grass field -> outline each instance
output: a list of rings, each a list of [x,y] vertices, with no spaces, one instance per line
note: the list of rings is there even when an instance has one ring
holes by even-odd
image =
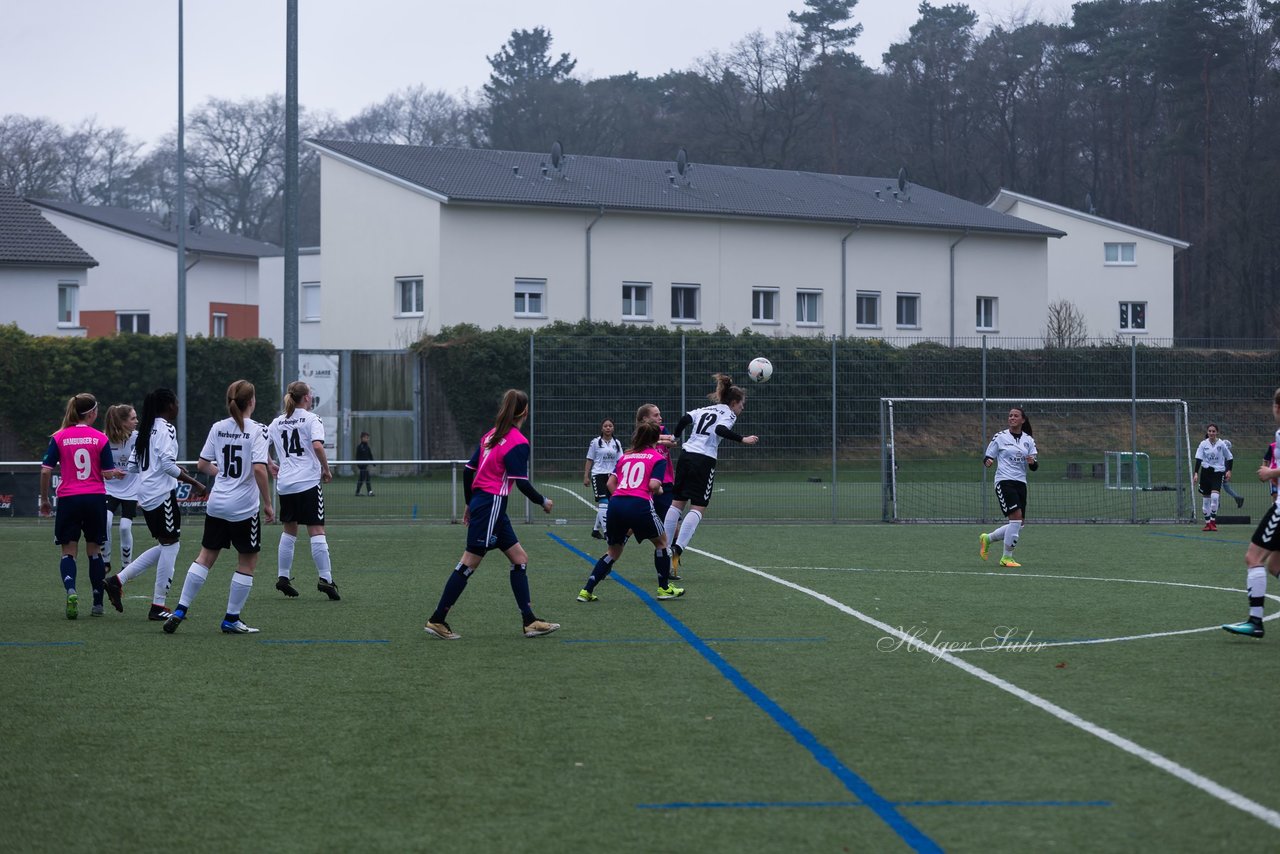
[[[529,554],[536,611],[564,628],[547,638],[524,639],[498,554],[485,561],[449,620],[463,640],[449,643],[426,637],[421,629],[462,546],[456,525],[330,523],[329,536],[342,602],[315,592],[309,551],[300,542],[293,574],[304,596],[288,601],[273,589],[277,527],[269,527],[259,577],[244,617],[261,635],[225,636],[218,631],[234,556],[223,555],[181,631],[170,637],[145,618],[150,576],[126,586],[126,613],[89,618],[84,580],[82,617],[66,621],[49,522],[0,523],[2,743],[0,830],[5,851],[169,851],[173,850],[543,852],[933,851],[1280,851],[1280,741],[1273,730],[1280,693],[1280,625],[1262,641],[1227,635],[1216,626],[1245,617],[1242,556],[1251,529],[1236,525],[1208,535],[1191,526],[1028,526],[1018,549],[1019,571],[979,561],[975,526],[704,524],[685,560],[683,599],[657,602],[650,551],[632,544],[592,605],[573,601],[600,547],[582,523],[558,527],[542,517],[517,529]],[[189,519],[171,603],[197,547],[201,521]]]

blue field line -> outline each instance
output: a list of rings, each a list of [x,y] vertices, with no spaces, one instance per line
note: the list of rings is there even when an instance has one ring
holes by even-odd
[[[0,646],[11,647],[44,647],[53,646],[57,647],[64,646],[78,646],[85,645],[85,641],[61,641],[39,642],[0,641]]]
[[[639,644],[643,643],[664,644],[684,643],[682,639],[660,638],[622,638],[618,639],[564,639],[560,642],[567,644],[602,644],[625,643]],[[705,638],[707,643],[818,643],[825,642],[827,638],[819,637],[812,638]]]
[[[653,597],[615,572],[610,575],[637,597],[673,630],[718,670],[736,688],[753,702],[804,748],[907,844],[917,852],[942,852],[942,848],[902,815],[894,805],[874,790],[870,784],[846,766],[824,745],[779,705],[737,671],[719,654],[675,617]],[[552,540],[594,565],[597,560],[549,531]]]
[[[863,808],[868,804],[856,801],[771,802],[749,801],[745,802],[680,802],[637,804],[638,809],[666,810],[689,809],[786,809]],[[940,800],[936,801],[915,801],[895,802],[893,806],[910,808],[927,807],[1018,807],[1051,808],[1110,807],[1114,804],[1109,801],[1062,801],[1058,800],[1028,801],[976,800],[972,801]]]
[[[1236,546],[1248,546],[1250,541],[1225,540],[1220,538],[1187,534],[1177,534],[1164,532],[1150,531],[1148,535],[1193,540],[1199,542],[1206,542],[1218,544]]]
[[[259,643],[266,644],[289,645],[345,644],[354,645],[379,644],[390,644],[390,639],[366,639],[362,640],[356,639],[259,639]]]

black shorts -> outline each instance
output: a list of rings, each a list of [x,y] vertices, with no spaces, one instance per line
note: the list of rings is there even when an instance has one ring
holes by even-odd
[[[607,486],[610,474],[592,474],[592,484],[596,503],[607,502],[610,496]]]
[[[176,494],[176,490],[172,490],[162,503],[152,510],[143,509],[144,517],[149,531],[156,540],[180,536],[181,520]]]
[[[618,496],[610,499],[609,507],[606,519],[606,542],[612,545],[622,545],[627,542],[628,534],[633,532],[640,541],[660,538],[663,534],[664,528],[651,502],[637,496]]]
[[[674,487],[674,500],[687,501],[702,507],[708,506],[712,493],[717,462],[715,458],[695,453],[686,452],[681,455],[676,468]]]
[[[106,508],[109,512],[124,518],[135,519],[138,505],[137,500],[122,499],[108,494],[106,497]]]
[[[1008,480],[1002,480],[995,483],[995,489],[1002,513],[1006,517],[1016,510],[1022,510],[1025,518],[1027,499],[1027,485],[1024,481]]]
[[[1251,543],[1272,552],[1280,552],[1280,507],[1273,503],[1263,516],[1251,539]]]
[[[310,526],[325,525],[323,486],[318,485],[310,489],[297,493],[279,495],[280,505],[279,521],[285,523],[295,523]]]
[[[247,519],[238,521],[229,521],[213,516],[206,516],[201,546],[215,552],[233,546],[239,554],[255,554],[261,551],[261,526],[259,513]]]
[[[54,532],[54,541],[56,545],[78,542],[82,533],[87,543],[105,544],[107,536],[105,495],[101,494],[84,494],[59,497],[56,509]]]
[[[1220,492],[1222,487],[1224,473],[1210,468],[1202,468],[1199,474],[1199,490],[1201,495],[1206,497],[1210,496],[1213,492]]]

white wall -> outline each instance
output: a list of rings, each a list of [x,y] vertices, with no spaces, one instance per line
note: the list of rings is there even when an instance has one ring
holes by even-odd
[[[278,349],[283,346],[283,302],[284,256],[269,256],[259,260],[259,310],[260,336],[271,340]],[[310,247],[298,250],[298,274],[299,290],[304,283],[321,282],[321,318],[317,321],[302,320],[301,294],[299,294],[299,312],[298,345],[301,350],[326,348],[325,333],[328,327],[340,326],[328,302],[322,277],[321,256],[318,249]]]
[[[60,282],[79,282],[82,300],[88,272],[85,268],[42,268],[0,267],[0,325],[14,323],[22,330],[33,335],[84,336],[85,329],[77,327],[58,327],[58,287]]]
[[[1173,334],[1174,246],[1125,230],[1019,200],[1008,212],[1012,215],[1066,232],[1067,237],[1049,241],[1049,279],[1048,302],[1066,298],[1084,313],[1091,337],[1110,337],[1118,333],[1135,334],[1133,330],[1119,330],[1119,302],[1147,302],[1146,327],[1145,335],[1154,338],[1171,338]],[[1110,242],[1135,243],[1135,263],[1131,265],[1108,265],[1104,263],[1104,244]]]

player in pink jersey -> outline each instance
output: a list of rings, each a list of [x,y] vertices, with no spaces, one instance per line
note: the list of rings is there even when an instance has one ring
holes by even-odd
[[[59,570],[66,593],[66,617],[75,620],[78,615],[78,597],[76,587],[78,545],[82,532],[85,539],[93,597],[92,615],[99,616],[103,613],[103,582],[107,571],[100,551],[107,537],[105,478],[119,478],[108,437],[91,426],[98,417],[98,404],[93,395],[81,392],[68,400],[61,428],[53,434],[41,466],[39,510],[46,517],[52,509],[49,494],[54,466],[59,467],[60,479],[56,493],[58,498],[55,522],[55,544],[61,547]]]
[[[669,464],[664,455],[657,447],[661,428],[651,419],[638,424],[633,435],[630,448],[622,456],[609,480],[611,494],[606,520],[607,551],[597,562],[576,599],[580,602],[598,601],[593,589],[610,574],[613,565],[620,557],[631,532],[655,545],[654,564],[658,577],[657,599],[672,599],[683,595],[685,589],[675,587],[670,581],[671,560],[663,524],[654,507],[654,496],[662,493],[662,478]]]
[[[520,430],[529,414],[528,394],[511,388],[504,395],[493,428],[484,434],[464,472],[463,488],[468,504],[463,521],[468,529],[465,551],[447,581],[438,605],[424,627],[427,633],[440,639],[453,640],[461,637],[446,622],[448,612],[462,594],[470,578],[487,552],[495,548],[501,550],[511,562],[510,585],[523,618],[523,635],[528,638],[549,634],[560,628],[560,624],[539,620],[532,610],[527,573],[527,554],[519,542],[506,512],[508,497],[512,483],[531,501],[550,514],[554,501],[543,497],[529,481],[530,444]]]

